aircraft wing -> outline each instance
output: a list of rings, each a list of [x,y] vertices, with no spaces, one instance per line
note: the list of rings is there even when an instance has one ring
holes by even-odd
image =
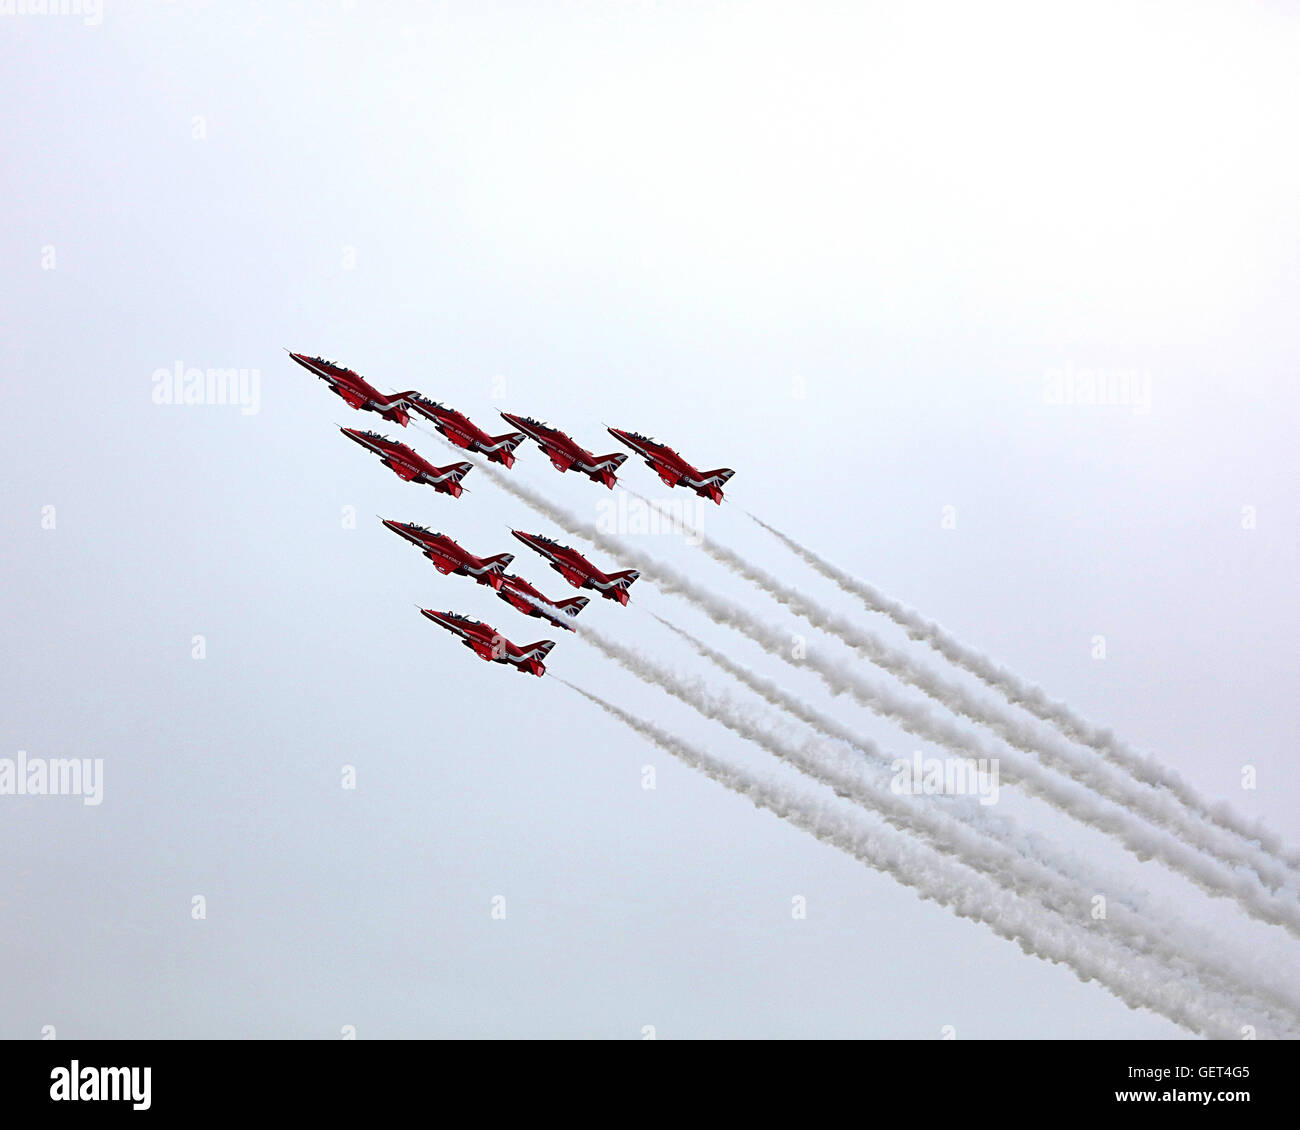
[[[543,444],[543,449],[546,454],[554,466],[561,471],[566,471],[572,467],[574,462],[572,458],[564,453],[553,447]]]
[[[418,473],[416,470],[402,463],[386,459],[384,459],[385,465],[391,469],[401,478],[405,481],[412,481]]]
[[[446,574],[451,573],[460,567],[460,563],[453,560],[442,555],[437,554],[430,550],[425,550],[426,555],[440,573]]]
[[[681,474],[664,463],[654,460],[650,460],[651,466],[667,486],[673,487],[679,484],[683,478]]]
[[[556,644],[550,640],[545,640],[520,648],[518,656],[508,655],[507,658],[513,663],[517,665],[525,661],[545,658]]]
[[[585,575],[556,562],[552,562],[551,567],[558,572],[568,583],[574,587],[582,587],[587,579]]]

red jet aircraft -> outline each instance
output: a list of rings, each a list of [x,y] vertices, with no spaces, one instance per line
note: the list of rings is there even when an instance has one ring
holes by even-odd
[[[381,461],[405,481],[415,481],[433,486],[437,491],[458,497],[462,494],[461,479],[474,467],[471,463],[463,462],[439,468],[429,463],[409,446],[392,440],[378,433],[348,428],[339,428],[343,434],[380,457]]]
[[[617,600],[622,605],[627,605],[629,597],[627,589],[641,575],[635,570],[627,570],[606,575],[596,568],[574,549],[560,544],[542,535],[512,530],[513,536],[548,559],[551,568],[560,573],[573,587],[597,590],[604,598]]]
[[[579,596],[559,601],[550,601],[524,579],[514,574],[504,574],[502,588],[497,593],[498,597],[526,615],[545,619],[554,625],[568,631],[576,630],[566,620],[576,616],[589,602],[588,598]]]
[[[461,637],[462,644],[486,661],[512,664],[517,670],[541,677],[546,669],[542,661],[554,646],[554,641],[546,640],[519,647],[501,635],[489,625],[453,612],[438,612],[431,609],[420,609],[423,616]]]
[[[440,573],[471,576],[480,584],[487,584],[499,592],[503,583],[502,573],[514,558],[512,554],[504,553],[482,558],[470,554],[450,538],[416,523],[405,523],[383,519],[384,526],[419,547]]]
[[[572,440],[568,435],[537,420],[501,412],[502,416],[515,427],[537,442],[556,468],[562,472],[575,469],[587,475],[595,482],[602,482],[612,490],[616,481],[615,471],[628,457],[621,452],[603,456],[595,456]]]
[[[701,472],[687,462],[674,450],[644,435],[609,427],[610,434],[642,456],[649,467],[656,472],[664,483],[670,487],[681,485],[689,487],[702,497],[709,497],[719,506],[723,497],[721,487],[735,474],[733,470],[725,468]]]
[[[527,438],[523,432],[513,432],[491,437],[475,425],[462,413],[417,394],[411,399],[410,406],[433,423],[437,430],[453,444],[480,454],[509,468],[513,466],[515,460],[514,449]]]
[[[384,396],[357,373],[339,363],[322,358],[289,352],[293,360],[328,383],[331,390],[356,409],[374,411],[387,420],[405,427],[409,419],[408,407],[411,399],[419,393],[411,391]]]

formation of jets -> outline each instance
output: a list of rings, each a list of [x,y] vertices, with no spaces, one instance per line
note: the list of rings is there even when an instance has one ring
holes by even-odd
[[[612,490],[627,454],[594,455],[564,432],[532,417],[500,413],[515,430],[491,436],[462,413],[414,390],[383,394],[351,368],[323,357],[290,352],[292,360],[327,383],[328,388],[356,410],[373,412],[392,423],[406,428],[413,412],[426,419],[449,443],[511,469],[516,461],[515,449],[531,438],[560,472],[575,470]],[[418,523],[381,519],[384,526],[418,548],[441,574],[467,576],[488,587],[515,610],[568,631],[576,630],[570,622],[590,603],[585,595],[552,601],[519,575],[505,573],[515,556],[506,552],[478,558],[450,537]],[[475,466],[465,461],[442,467],[430,463],[407,444],[369,430],[341,427],[344,436],[371,452],[404,481],[422,483],[457,499],[464,493],[461,481]],[[421,609],[422,616],[456,634],[463,644],[485,660],[513,665],[519,671],[541,676],[554,641],[546,640],[519,647],[484,622],[457,613]],[[542,535],[512,529],[513,536],[538,554],[574,588],[588,589],[626,606],[630,587],[640,575],[635,569],[604,573],[576,550]],[[612,436],[638,454],[668,487],[683,486],[720,505],[724,486],[735,473],[728,468],[700,472],[673,449],[637,432],[606,428]]]

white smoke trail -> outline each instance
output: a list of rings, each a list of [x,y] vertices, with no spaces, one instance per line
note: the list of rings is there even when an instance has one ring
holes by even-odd
[[[1095,923],[1090,917],[1094,891],[1087,891],[1004,842],[983,813],[975,817],[978,828],[969,827],[937,809],[891,791],[888,774],[860,758],[844,756],[814,742],[794,747],[757,722],[752,710],[698,680],[686,679],[585,624],[578,634],[643,681],[666,692],[818,782],[877,815],[898,831],[916,835],[937,852],[958,857],[963,863],[1022,896],[1036,900],[1070,920],[1117,933],[1134,952],[1147,953],[1234,996],[1243,992],[1258,1000],[1290,1029],[1300,1020],[1300,1003],[1249,970],[1222,966],[1228,955],[1197,952],[1197,944],[1185,936],[1175,938],[1175,924],[1154,924],[1120,905],[1109,906],[1106,919]],[[772,690],[769,700],[785,709],[790,698]],[[834,725],[823,720],[823,729]],[[863,775],[865,768],[875,781]]]
[[[1033,758],[1021,755],[1010,746],[1000,750],[988,747],[974,735],[934,716],[932,712],[869,683],[844,665],[811,653],[796,661],[787,651],[792,641],[738,605],[709,591],[670,566],[626,544],[593,523],[579,517],[482,460],[470,460],[506,492],[575,535],[642,571],[663,591],[689,600],[719,625],[735,628],[787,663],[814,671],[834,693],[847,693],[864,706],[899,723],[905,730],[975,758],[998,758],[1008,778],[1078,820],[1115,837],[1140,860],[1156,858],[1191,879],[1198,887],[1215,897],[1230,897],[1259,920],[1282,926],[1300,937],[1300,907],[1271,898],[1249,876],[1228,870],[1121,809],[1098,803],[1092,794],[1060,781]]]
[[[1213,1038],[1238,1038],[1243,1019],[1209,1007],[1180,987],[1171,985],[1166,971],[1141,958],[1115,959],[1103,946],[1051,912],[1033,908],[978,875],[965,873],[898,835],[878,832],[851,821],[816,799],[717,759],[653,724],[638,718],[586,690],[560,679],[563,683],[635,732],[695,770],[821,840],[913,889],[920,897],[947,907],[960,917],[983,923],[1001,937],[1016,942],[1023,951],[1048,962],[1068,966],[1082,982],[1093,980],[1130,1007],[1148,1009],[1193,1032]]]
[[[1294,889],[1299,878],[1281,866],[1275,857],[1252,844],[1243,844],[1188,809],[1174,794],[1138,782],[1125,770],[1089,752],[1078,751],[1058,735],[1022,722],[1000,705],[981,698],[892,646],[870,631],[833,612],[726,547],[715,542],[697,530],[688,531],[708,556],[742,577],[812,625],[835,636],[908,685],[913,686],[951,711],[988,728],[1014,747],[1038,757],[1045,763],[1138,815],[1169,830],[1187,843],[1232,867],[1249,867],[1274,893],[1285,886]],[[625,487],[628,492],[652,507],[655,503]]]
[[[835,741],[844,743],[876,767],[892,766],[895,759],[868,736],[851,729],[783,688],[775,681],[760,675],[658,614],[649,611],[652,618],[687,642],[697,653],[755,693],[766,702]],[[1039,836],[1025,835],[1011,820],[1003,820],[986,807],[966,797],[942,797],[955,817],[1006,843],[1019,853],[1095,890],[1108,885],[1077,860],[1066,861]],[[1133,894],[1120,895],[1126,905],[1133,907],[1138,903]]]
[[[1042,689],[1022,679],[981,652],[962,644],[939,625],[843,570],[742,507],[741,511],[824,577],[836,583],[843,591],[858,598],[868,610],[884,615],[904,629],[911,638],[925,643],[940,655],[977,678],[1035,716],[1055,726],[1067,736],[1095,750],[1148,785],[1168,789],[1194,814],[1260,847],[1294,869],[1300,869],[1300,853],[1289,849],[1277,835],[1257,821],[1247,821],[1224,803],[1209,803],[1174,771],[1119,739],[1111,730],[1091,724],[1064,703],[1051,699]]]

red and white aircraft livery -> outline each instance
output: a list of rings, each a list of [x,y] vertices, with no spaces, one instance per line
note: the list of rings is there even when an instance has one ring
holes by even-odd
[[[471,576],[480,584],[490,585],[496,592],[501,589],[503,581],[502,573],[514,558],[512,554],[506,553],[480,558],[469,553],[449,537],[415,523],[405,523],[383,519],[384,526],[419,547],[440,573]]]
[[[411,398],[420,394],[411,391],[384,396],[357,373],[339,363],[322,358],[289,352],[293,360],[328,383],[331,390],[356,409],[377,412],[387,420],[405,427],[409,419],[408,407]]]
[[[681,485],[691,488],[702,497],[708,497],[720,506],[723,496],[721,488],[734,474],[733,470],[725,468],[701,472],[687,462],[674,450],[644,435],[609,427],[610,434],[642,456],[649,467],[656,472],[664,483],[670,487]]]
[[[594,589],[607,599],[614,599],[624,606],[629,602],[628,587],[641,575],[635,570],[627,570],[610,574],[606,574],[597,569],[577,551],[542,535],[512,530],[513,536],[548,559],[551,568],[560,573],[573,587]]]
[[[589,598],[578,596],[559,601],[551,601],[545,597],[528,582],[515,574],[504,574],[502,588],[497,593],[498,597],[526,615],[545,619],[557,627],[570,631],[576,630],[566,620],[576,616],[589,602]]]
[[[483,455],[490,460],[511,468],[515,462],[514,449],[527,438],[523,432],[513,432],[491,437],[475,425],[464,414],[417,394],[411,398],[410,407],[431,421],[439,432],[452,443],[460,447]]]
[[[453,612],[438,612],[431,609],[420,609],[423,616],[461,637],[462,644],[486,661],[510,664],[521,672],[531,673],[539,677],[546,671],[542,661],[554,646],[554,641],[546,640],[520,647],[515,645],[487,624]]]
[[[602,482],[612,490],[616,481],[615,471],[628,457],[621,452],[603,456],[595,456],[580,446],[565,433],[532,418],[501,412],[502,416],[515,427],[537,442],[556,468],[562,472],[575,469],[587,475],[595,482]]]
[[[408,445],[394,441],[378,433],[341,427],[340,431],[346,436],[379,456],[381,461],[405,481],[414,481],[430,485],[440,492],[459,497],[463,493],[460,481],[473,467],[472,463],[462,462],[443,467],[437,467],[426,461]]]

